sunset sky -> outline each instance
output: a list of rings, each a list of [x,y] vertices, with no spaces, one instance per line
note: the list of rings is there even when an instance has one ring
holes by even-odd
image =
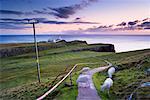
[[[77,32],[81,30],[85,30],[89,28],[97,27],[103,25],[116,25],[124,21],[125,22],[133,21],[138,20],[142,20],[150,17],[150,0],[1,0],[0,3],[0,34],[32,34],[32,26],[31,24],[27,24],[27,20],[25,19],[30,19],[34,18],[38,20],[39,20],[39,22],[36,26],[36,30],[38,34],[53,34],[68,33],[73,34],[72,31]],[[146,31],[146,34],[150,34],[148,29],[149,32]],[[139,34],[143,34],[143,32],[139,32]],[[132,35],[135,32],[131,32]]]

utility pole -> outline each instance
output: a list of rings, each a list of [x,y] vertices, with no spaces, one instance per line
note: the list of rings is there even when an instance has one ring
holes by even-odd
[[[37,44],[35,32],[35,23],[37,22],[32,22],[33,26],[34,40],[35,48],[36,54],[36,58],[37,68],[37,72],[39,84],[41,82],[40,79],[40,70],[39,57],[38,49]]]

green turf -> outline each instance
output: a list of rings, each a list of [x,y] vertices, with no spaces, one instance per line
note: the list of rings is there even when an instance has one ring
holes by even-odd
[[[137,62],[137,61],[145,59],[143,60],[146,61],[150,61],[150,54],[149,52],[150,50],[143,50],[139,51],[129,52],[126,53],[112,54],[101,56],[94,57],[92,60],[93,60],[93,62],[97,60],[95,59],[103,60],[101,59],[106,59],[113,63],[114,64],[118,65],[119,64],[121,68],[122,69],[124,68],[125,70],[120,70],[115,76],[121,79],[121,80],[115,82],[114,84],[116,84],[112,91],[111,92],[110,97],[107,93],[107,91],[106,90],[103,94],[100,90],[100,85],[102,85],[107,76],[107,75],[106,71],[99,73],[95,74],[93,78],[94,82],[100,96],[101,96],[102,100],[108,100],[125,99],[120,97],[123,95],[127,97],[132,91],[128,92],[125,94],[128,90],[129,88],[126,89],[126,91],[123,91],[120,96],[116,96],[119,94],[117,94],[118,92],[117,91],[123,90],[124,84],[127,84],[125,85],[130,84],[139,80],[138,78],[140,78],[142,81],[144,77],[145,78],[144,70],[148,68],[149,62],[147,63],[142,64],[142,69],[136,69],[134,64],[134,67],[132,65],[133,62]],[[65,100],[67,99],[72,100],[76,100],[77,94],[77,85],[75,81],[74,84],[73,88],[67,87],[61,87],[58,94],[55,98],[57,100]],[[148,95],[148,90],[147,88],[142,91],[143,95],[142,97],[144,97]],[[96,65],[98,64],[94,65],[84,65],[92,68],[99,67],[100,65]],[[117,87],[118,84],[120,84],[120,82],[125,82],[123,84],[121,83],[121,86]],[[134,86],[130,89],[132,90],[136,89],[133,87],[136,85],[132,85]],[[76,76],[73,77],[74,81],[76,80]],[[128,67],[132,67],[134,68],[128,69],[126,68]],[[100,62],[101,64],[101,66],[105,64],[101,62]],[[148,78],[149,77],[146,77],[146,82]],[[116,94],[113,92],[117,92]],[[137,76],[136,77],[136,78],[133,77]],[[126,80],[123,79],[126,78]],[[116,90],[119,89],[121,89],[120,90]],[[123,65],[126,64],[128,65]],[[132,80],[131,82],[129,81]],[[127,74],[128,73],[130,74]]]
[[[150,50],[144,50],[132,52],[122,53],[117,54],[109,52],[101,52],[87,51],[83,51],[73,52],[72,50],[76,48],[81,48],[81,46],[78,47],[77,45],[75,46],[69,45],[71,46],[57,48],[48,50],[40,51],[40,56],[41,80],[41,84],[37,83],[37,73],[35,59],[35,53],[30,53],[11,57],[3,58],[1,58],[0,63],[0,84],[1,82],[0,89],[0,94],[1,98],[6,99],[15,99],[13,100],[20,99],[26,99],[24,100],[31,99],[35,99],[41,95],[49,89],[50,83],[54,80],[57,75],[63,72],[67,68],[68,68],[67,72],[68,71],[77,63],[92,63],[96,62],[100,64],[90,65],[86,64],[84,65],[78,66],[76,70],[75,69],[76,75],[74,72],[73,77],[73,81],[74,85],[72,88],[68,87],[64,87],[63,83],[56,91],[57,92],[58,92],[56,96],[53,96],[49,95],[49,97],[55,97],[56,99],[63,100],[76,98],[77,94],[77,89],[76,80],[78,76],[78,71],[83,67],[87,66],[91,68],[95,68],[100,66],[105,65],[104,60],[108,60],[114,64],[121,64],[134,61],[138,59],[142,59],[145,56],[149,55]],[[66,81],[67,82],[68,78]]]
[[[145,74],[145,69],[146,71],[149,67],[150,63],[150,55],[149,57],[148,55],[144,57],[146,58],[140,59],[144,62],[140,64],[140,68],[139,65],[138,67],[139,61],[136,61],[124,64],[119,65],[119,70],[114,74],[113,78],[114,82],[113,85],[110,90],[110,95],[108,95],[107,91],[102,92],[100,88],[103,83],[108,75],[107,76],[107,71],[101,73],[97,73],[93,76],[93,80],[99,94],[103,100],[110,100],[123,99],[127,99],[130,94],[134,91],[134,89],[140,85],[140,83],[149,81],[150,77]],[[133,97],[135,99],[143,99],[141,98],[149,99],[150,97],[148,92],[150,92],[147,86],[147,88],[138,92],[138,95]],[[138,63],[135,63],[136,62]]]
[[[0,81],[1,83],[0,88],[1,92],[0,93],[2,97],[2,98],[11,99],[9,98],[15,99],[24,98],[24,99],[28,98],[32,99],[37,97],[44,93],[44,89],[45,91],[49,89],[48,87],[52,80],[54,80],[57,75],[63,72],[66,68],[71,69],[76,63],[85,62],[93,62],[93,60],[88,60],[94,58],[97,56],[100,56],[110,54],[109,52],[105,53],[105,52],[102,53],[90,51],[86,51],[74,52],[71,50],[87,47],[82,44],[77,44],[79,45],[73,45],[47,50],[41,51],[39,52],[41,75],[41,84],[43,85],[39,85],[37,82],[37,71],[36,64],[35,53],[29,53],[21,55],[10,57],[5,58],[1,58],[0,63]],[[81,67],[79,67],[75,70],[77,70],[81,69]],[[99,60],[94,60],[95,62],[100,60],[98,59]],[[31,93],[31,91],[33,92],[35,93]],[[15,91],[17,90],[18,92]]]

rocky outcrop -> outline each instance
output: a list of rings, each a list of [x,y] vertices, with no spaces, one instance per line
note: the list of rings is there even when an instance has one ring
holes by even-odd
[[[80,41],[76,40],[76,41],[67,42],[64,40],[60,41],[59,42],[50,44],[50,43],[46,45],[40,45],[39,43],[38,48],[39,51],[46,50],[54,48],[59,48],[61,47],[73,45],[83,44],[85,44],[83,45],[88,47],[84,47],[80,46],[79,48],[76,48],[66,51],[63,52],[68,52],[73,51],[71,52],[85,51],[89,51],[104,52],[115,52],[114,47],[114,45],[110,44],[87,44],[87,42],[85,41]],[[21,47],[17,47],[7,48],[0,49],[0,57],[7,57],[19,55],[27,53],[30,53],[35,52],[35,47],[33,46],[25,46]]]
[[[101,46],[102,45],[96,46],[92,46],[91,44],[91,47],[84,48],[72,50],[73,51],[89,51],[102,52],[115,52],[114,45],[110,44],[105,45]]]

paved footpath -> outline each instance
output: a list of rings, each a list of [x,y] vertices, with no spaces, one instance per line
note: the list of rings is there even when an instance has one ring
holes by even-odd
[[[89,72],[84,73],[84,75],[86,75],[88,80],[87,81],[89,82],[86,82],[90,85],[88,87],[82,86],[82,83],[80,82],[78,82],[78,95],[77,100],[101,100],[98,94],[96,89],[92,80],[92,77],[94,73],[102,71],[110,67],[111,66],[110,62],[108,66],[107,66],[96,68],[93,69],[88,71]],[[83,75],[82,73],[79,77]]]

